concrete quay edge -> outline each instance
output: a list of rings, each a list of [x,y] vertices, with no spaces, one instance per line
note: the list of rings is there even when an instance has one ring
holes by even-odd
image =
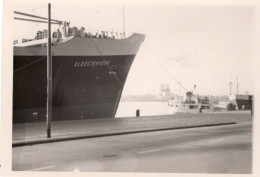
[[[228,125],[232,124],[236,124],[235,120],[230,122],[220,123],[213,123],[198,125],[194,125],[177,127],[157,128],[150,128],[135,130],[123,130],[116,132],[105,133],[89,135],[75,135],[60,137],[51,138],[47,139],[29,140],[23,140],[15,141],[12,143],[12,147],[27,146],[39,144],[51,143],[65,141],[81,139],[94,138],[98,137],[111,136],[139,133],[146,132],[160,131],[169,130],[179,129],[194,128],[204,127],[215,126]]]

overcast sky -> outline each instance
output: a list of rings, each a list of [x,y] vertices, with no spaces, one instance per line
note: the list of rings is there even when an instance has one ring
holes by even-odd
[[[253,65],[255,30],[255,7],[247,6],[213,5],[178,5],[161,1],[161,3],[148,1],[143,1],[135,3],[124,0],[126,34],[129,35],[134,32],[146,34],[146,39],[139,51],[132,66],[126,82],[123,94],[157,94],[160,88],[160,84],[170,84],[171,90],[175,93],[179,93],[179,87],[175,80],[179,81],[186,89],[193,90],[193,85],[197,84],[197,90],[200,94],[215,95],[225,95],[229,94],[228,82],[233,81],[233,93],[236,93],[236,82],[238,77],[239,89],[239,93],[243,93],[246,91],[253,92],[253,79],[254,73],[252,69]],[[70,1],[70,3],[52,3],[52,18],[62,20],[70,21],[71,26],[85,27],[87,31],[95,32],[98,30],[116,31],[123,32],[123,1],[119,0],[115,0],[109,3],[88,1],[80,4]],[[22,37],[34,37],[38,30],[46,29],[48,25],[26,22],[14,21],[15,28],[14,33],[14,39],[18,39]],[[15,3],[14,10],[47,17],[47,4]],[[56,30],[59,26],[51,26]]]

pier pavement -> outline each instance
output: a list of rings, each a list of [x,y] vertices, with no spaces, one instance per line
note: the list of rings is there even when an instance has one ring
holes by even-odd
[[[236,111],[232,112],[224,112],[202,113],[179,113],[172,115],[149,116],[141,117],[118,118],[110,119],[85,119],[81,120],[59,121],[52,121],[51,138],[47,138],[46,127],[46,123],[44,122],[17,124],[13,124],[13,147],[27,145],[56,142],[76,139],[97,137],[117,135],[133,133],[168,130],[172,129],[191,128],[209,126],[225,125],[252,122],[252,117],[249,111]]]

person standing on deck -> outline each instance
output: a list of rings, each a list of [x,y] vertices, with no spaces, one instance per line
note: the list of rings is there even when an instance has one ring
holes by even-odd
[[[57,36],[58,38],[62,38],[62,34],[58,28],[57,32]]]

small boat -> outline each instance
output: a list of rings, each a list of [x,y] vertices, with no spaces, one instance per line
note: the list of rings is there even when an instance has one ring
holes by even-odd
[[[209,98],[206,96],[202,96],[196,95],[191,92],[187,92],[185,96],[178,95],[174,95],[168,102],[168,105],[173,107],[175,110],[175,112],[200,112],[203,110],[211,110],[212,106],[210,103]]]

